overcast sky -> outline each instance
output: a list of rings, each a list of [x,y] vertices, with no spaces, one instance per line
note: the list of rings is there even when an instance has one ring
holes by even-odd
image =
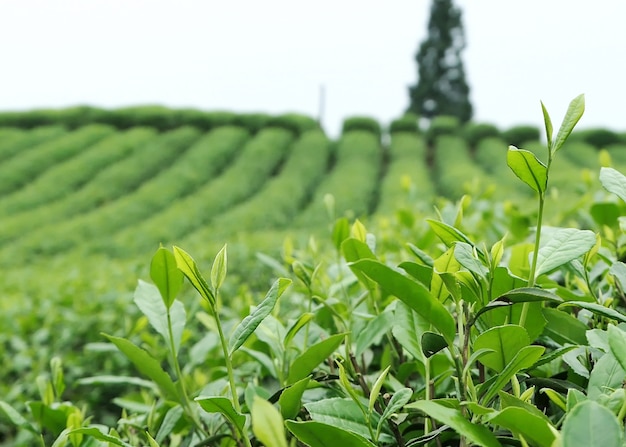
[[[344,117],[368,114],[385,124],[402,114],[408,104],[407,87],[416,81],[415,52],[426,34],[430,0],[390,0],[386,2],[363,0],[219,0],[0,0],[0,111],[87,104],[105,107],[145,104],[276,113],[292,111],[318,116],[320,85],[326,89],[323,123],[330,134],[336,134]],[[580,127],[602,126],[626,132],[626,0],[456,0],[462,10],[467,42],[463,56],[477,121],[493,123],[503,128],[522,123],[541,124],[540,99],[544,100],[557,127],[570,99],[585,92],[587,108]]]

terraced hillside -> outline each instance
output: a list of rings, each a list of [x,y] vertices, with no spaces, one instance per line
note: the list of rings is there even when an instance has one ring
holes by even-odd
[[[268,117],[263,115],[206,114],[197,116],[189,112],[144,108],[104,113],[72,108],[58,113],[0,114],[0,181],[0,266],[16,268],[45,260],[103,255],[129,259],[144,258],[161,243],[199,246],[249,237],[262,231],[283,235],[292,232],[324,232],[334,217],[369,219],[373,216],[392,216],[399,208],[430,215],[437,200],[444,198],[454,201],[466,193],[500,202],[513,201],[521,206],[532,201],[531,191],[520,185],[506,166],[506,141],[499,135],[469,136],[460,129],[440,129],[424,136],[417,132],[415,124],[391,126],[388,144],[382,144],[378,123],[365,119],[347,120],[343,135],[335,142],[330,141],[311,118],[299,116]],[[564,153],[554,178],[553,197],[563,199],[550,211],[553,219],[564,213],[572,215],[590,185],[579,180],[592,178],[600,163],[597,149],[583,141],[574,141]],[[607,151],[617,168],[626,164],[626,150],[614,143]],[[527,149],[541,152],[540,142],[528,142]],[[80,122],[91,117],[95,123]]]

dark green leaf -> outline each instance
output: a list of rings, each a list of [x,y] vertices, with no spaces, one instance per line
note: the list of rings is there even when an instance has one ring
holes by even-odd
[[[474,350],[487,349],[494,351],[481,357],[479,361],[483,364],[499,373],[509,364],[520,350],[530,344],[530,340],[527,331],[521,326],[509,324],[492,328],[480,334],[474,342],[473,346]]]
[[[327,447],[331,446],[354,447],[376,447],[375,445],[362,436],[338,427],[314,421],[301,422],[287,421],[285,423],[287,427],[296,438],[310,447]]]
[[[311,346],[298,357],[294,360],[289,369],[289,374],[287,380],[287,384],[292,384],[306,377],[321,363],[331,356],[344,340],[346,333],[341,333],[330,336],[326,339]]]
[[[448,344],[444,338],[440,335],[432,332],[424,332],[421,338],[422,352],[427,358],[431,357],[448,346]]]
[[[517,407],[507,407],[500,411],[486,416],[486,420],[492,423],[506,428],[511,431],[514,435],[521,435],[529,442],[534,445],[543,446],[551,446],[556,439],[557,430],[546,418],[530,412],[523,408]]]
[[[279,398],[279,403],[282,415],[284,419],[291,419],[297,416],[302,406],[302,395],[306,390],[310,381],[308,377],[305,378],[294,383],[294,384],[283,390]]]
[[[163,420],[155,437],[155,442],[162,443],[165,439],[165,438],[171,434],[174,428],[183,415],[184,411],[181,405],[176,405],[168,410]]]
[[[586,345],[587,341],[586,336],[587,326],[579,320],[567,313],[557,309],[545,308],[542,313],[548,322],[544,329],[544,333],[558,343],[563,344],[567,343],[575,345]]]
[[[206,412],[213,413],[220,413],[236,427],[240,433],[243,433],[246,420],[245,416],[234,409],[233,404],[230,399],[220,396],[200,396],[195,399],[198,403]]]
[[[358,357],[370,346],[381,342],[382,337],[393,327],[395,323],[392,311],[385,311],[367,323],[363,330],[359,332],[358,336],[356,338],[355,356]]]
[[[626,323],[626,316],[615,310],[596,303],[592,303],[580,301],[570,301],[564,303],[559,306],[559,308],[575,306],[588,310],[594,313],[608,318],[614,320],[624,323]]]
[[[412,311],[410,307],[402,302],[398,302],[394,314],[394,324],[392,328],[393,335],[400,344],[414,359],[423,361],[423,354],[421,346],[421,335],[430,329],[430,324],[420,315]]]

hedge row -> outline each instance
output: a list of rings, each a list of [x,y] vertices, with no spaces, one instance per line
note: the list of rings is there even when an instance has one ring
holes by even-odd
[[[59,137],[66,133],[66,129],[60,126],[46,126],[26,131],[21,129],[11,128],[0,128],[0,162],[4,162],[12,157],[17,155],[31,147],[51,140]]]
[[[218,177],[217,171],[211,173],[213,179],[208,178],[206,183],[189,195],[170,202],[168,207],[153,215],[132,228],[120,232],[112,238],[111,242],[94,248],[115,255],[133,255],[139,250],[153,251],[159,243],[180,242],[180,238],[203,226],[218,214],[253,195],[261,187],[277,168],[286,155],[293,138],[291,133],[285,129],[269,128],[261,131],[253,138],[248,140],[238,151],[237,159],[226,164],[220,163],[224,169]],[[232,135],[228,138],[222,135],[211,144],[229,146],[233,149],[242,145],[242,140],[236,135]],[[226,150],[224,146],[219,152]]]
[[[27,129],[39,126],[54,124],[65,126],[70,129],[75,129],[93,123],[101,123],[110,125],[120,129],[126,129],[137,126],[146,126],[153,127],[161,131],[171,130],[183,126],[193,126],[203,130],[210,130],[217,127],[226,125],[243,126],[251,132],[256,132],[265,127],[270,126],[282,127],[298,134],[307,130],[319,127],[318,123],[313,118],[303,115],[294,113],[275,116],[259,113],[247,113],[237,114],[232,112],[220,111],[207,112],[194,109],[173,109],[155,105],[130,107],[110,110],[87,106],[80,106],[63,109],[43,110],[37,110],[21,112],[6,112],[0,113],[0,127],[15,127]]]
[[[439,194],[452,200],[457,200],[463,195],[469,192],[472,183],[480,182],[480,184],[474,186],[482,186],[486,175],[485,171],[476,164],[470,155],[470,150],[465,140],[458,136],[446,135],[442,135],[437,138],[435,142],[434,160],[433,161],[435,183]]]
[[[375,206],[380,173],[381,169],[382,153],[378,136],[369,131],[361,130],[354,130],[344,134],[337,144],[335,164],[331,172],[323,178],[322,182],[318,187],[311,203],[296,219],[295,225],[306,228],[317,227],[330,222],[325,197],[329,194],[333,196],[335,217],[342,217],[355,218],[369,215]]]
[[[89,147],[85,147],[81,153],[65,162],[54,165],[31,183],[0,201],[0,214],[7,215],[29,209],[40,205],[49,203],[74,193],[107,166],[120,160],[129,155],[136,146],[144,143],[155,136],[155,131],[151,129],[138,127],[131,130],[111,135]]]
[[[40,144],[22,152],[19,156],[13,157],[0,166],[0,196],[4,195],[16,190],[30,182],[36,177],[52,166],[78,154],[87,147],[114,133],[114,129],[109,126],[97,125],[90,125],[71,133]]]
[[[389,149],[390,161],[381,185],[380,199],[376,213],[383,215],[391,215],[400,208],[412,208],[416,206],[423,210],[430,209],[435,193],[432,181],[426,161],[426,147],[424,139],[414,132],[401,131],[392,133]]]
[[[368,131],[380,137],[381,133],[381,127],[379,123],[374,119],[370,117],[358,116],[353,116],[355,117],[350,117],[344,120],[342,127],[342,133],[345,133],[356,130],[361,130]]]
[[[600,166],[599,151],[593,146],[582,141],[568,141],[559,152],[559,158],[564,157],[568,159],[578,166],[581,167],[585,167],[594,171],[599,172]]]
[[[210,224],[191,237],[186,243],[190,246],[194,246],[210,238],[213,233],[232,233],[242,231],[256,231],[264,229],[272,229],[283,228],[289,225],[307,202],[315,188],[325,174],[330,154],[330,142],[322,131],[311,131],[304,134],[294,145],[290,155],[279,175],[267,182],[263,188],[249,200],[216,217]]]
[[[102,236],[102,222],[91,216],[107,217],[107,209],[115,209],[116,201],[108,202],[117,198],[137,197],[133,189],[139,186],[143,187],[150,184],[149,179],[156,176],[177,160],[181,155],[200,135],[199,131],[190,127],[184,127],[164,134],[139,146],[137,156],[127,158],[110,166],[97,176],[82,189],[64,200],[17,215],[16,220],[7,225],[9,232],[16,230],[15,225],[21,223],[27,227],[33,228],[32,218],[35,225],[44,225],[34,232],[28,233],[12,242],[7,252],[19,253],[27,258],[38,253],[55,253],[80,243],[84,243],[90,238]],[[111,216],[111,220],[123,220],[128,217],[123,214],[116,214]],[[131,207],[123,212],[133,212],[132,207],[145,205],[140,202],[133,202]],[[68,219],[91,210],[101,207],[94,211],[72,219]],[[154,191],[156,195],[167,194],[167,191]],[[3,227],[1,239],[5,240],[5,231]],[[87,229],[86,225],[94,226]]]
[[[389,133],[393,134],[397,132],[402,132],[419,133],[419,118],[416,114],[408,113],[401,117],[392,121],[389,126]]]

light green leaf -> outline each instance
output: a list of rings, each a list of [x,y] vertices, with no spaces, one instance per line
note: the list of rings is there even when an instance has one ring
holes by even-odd
[[[596,363],[590,374],[588,385],[587,394],[590,399],[595,400],[604,394],[608,394],[613,390],[622,386],[623,382],[626,378],[626,372],[612,354],[609,353],[602,356]]]
[[[541,106],[544,119],[544,124],[545,126],[548,145],[548,150],[552,151],[553,139],[552,141],[553,133],[553,127],[551,119],[547,110],[543,102],[541,100]]]
[[[306,390],[310,381],[311,380],[307,377],[296,382],[292,385],[284,389],[281,394],[278,401],[281,409],[281,413],[284,419],[291,419],[297,416],[302,406],[302,395]]]
[[[288,446],[282,417],[278,410],[269,402],[255,394],[251,412],[252,422],[252,430],[257,439],[267,447],[286,447]]]
[[[0,414],[4,414],[8,420],[16,427],[21,429],[25,429],[36,434],[40,431],[36,428],[29,422],[16,410],[5,401],[0,401]]]
[[[394,319],[395,323],[392,328],[392,333],[401,346],[411,354],[413,358],[422,362],[424,358],[421,346],[421,340],[422,334],[430,329],[430,325],[422,316],[412,311],[410,307],[402,302],[398,302],[394,314]]]
[[[204,410],[209,413],[220,413],[235,426],[240,433],[243,433],[246,420],[245,416],[235,410],[230,399],[222,396],[200,396],[195,399],[201,407]]]
[[[602,167],[600,171],[600,181],[604,188],[610,192],[616,195],[624,201],[626,202],[626,176],[614,169],[609,167]]]
[[[183,303],[175,299],[170,305],[169,311],[165,306],[158,289],[153,285],[140,280],[134,294],[134,302],[148,319],[152,327],[162,336],[169,347],[170,339],[170,334],[168,326],[168,313],[169,313],[172,329],[173,343],[175,351],[174,356],[178,352],[186,320],[186,314]]]
[[[529,412],[523,408],[511,406],[495,413],[491,413],[484,418],[491,423],[507,428],[515,435],[521,435],[533,445],[544,446],[552,446],[558,433],[555,427],[545,418]]]
[[[371,389],[369,398],[368,407],[369,412],[371,413],[374,411],[374,407],[380,393],[382,386],[391,367],[390,364],[379,376]]]
[[[626,323],[626,316],[615,310],[596,303],[592,303],[580,301],[569,301],[560,305],[559,308],[576,306],[590,311],[596,314],[618,321],[622,323]]]
[[[456,326],[454,320],[446,307],[432,296],[427,288],[421,284],[407,277],[385,265],[377,261],[364,259],[352,264],[356,268],[364,273],[379,284],[385,291],[395,296],[407,305],[440,331],[448,343],[453,343],[456,332]]]
[[[259,325],[272,311],[277,301],[287,288],[293,282],[289,279],[283,278],[279,278],[272,286],[264,299],[255,310],[242,321],[235,329],[229,341],[229,355],[231,355],[249,338]]]
[[[321,363],[333,354],[343,341],[345,337],[346,333],[339,333],[331,336],[311,346],[298,357],[294,360],[289,369],[289,374],[287,380],[287,384],[292,384],[306,377]]]
[[[435,401],[419,401],[406,405],[405,407],[419,410],[431,417],[449,426],[455,431],[468,439],[470,443],[485,447],[500,447],[500,444],[492,433],[484,426],[475,424],[466,419],[463,415],[460,410],[451,408],[440,404]]]
[[[562,303],[563,301],[559,296],[547,290],[534,287],[524,287],[515,289],[509,291],[492,301],[478,311],[474,316],[474,320],[477,320],[479,316],[488,311],[501,308],[515,304],[530,302],[537,302],[546,301],[558,304]]]
[[[609,346],[611,352],[622,368],[626,371],[626,333],[622,330],[613,325],[608,325]]]
[[[376,257],[367,244],[364,242],[354,238],[346,238],[341,245],[341,250],[344,257],[352,271],[362,284],[370,290],[373,286],[373,282],[359,270],[354,268],[351,263],[355,262],[361,259],[376,259]]]
[[[623,430],[614,414],[609,410],[596,402],[588,400],[582,402],[577,405],[567,414],[563,423],[562,432],[562,447],[594,446],[611,447],[622,447],[623,439]]]
[[[426,221],[433,231],[446,246],[450,248],[457,242],[463,242],[468,244],[473,247],[475,246],[469,238],[464,234],[456,228],[443,222],[431,219],[426,219]]]
[[[175,246],[173,248],[177,266],[179,268],[202,297],[208,301],[211,306],[211,308],[215,313],[215,297],[208,284],[197,268],[197,265],[191,256],[179,247]]]
[[[491,328],[479,335],[474,342],[473,347],[474,350],[488,349],[493,351],[481,357],[479,360],[482,364],[494,370],[499,373],[511,362],[516,354],[523,348],[531,344],[527,331],[521,326],[510,324]]]
[[[507,164],[515,174],[521,180],[542,196],[547,188],[547,168],[532,152],[520,149],[510,145],[507,154]]]
[[[301,315],[291,326],[288,330],[286,335],[284,339],[284,346],[288,347],[291,341],[298,332],[310,321],[316,316],[312,313],[308,313],[308,312]]]
[[[371,344],[379,343],[384,335],[391,330],[395,323],[393,313],[390,311],[385,310],[385,311],[367,323],[367,324],[362,331],[360,331],[356,339],[355,356],[358,358]]]
[[[67,432],[67,436],[74,434],[81,434],[89,436],[99,441],[103,441],[116,446],[125,447],[132,447],[131,445],[123,441],[117,437],[109,435],[103,432],[100,428],[95,426],[89,427],[83,427]]]
[[[287,427],[296,438],[310,447],[327,447],[331,446],[354,447],[377,447],[371,442],[357,434],[332,425],[313,421],[302,422],[286,421],[285,423]]]
[[[586,345],[587,343],[586,333],[587,329],[586,325],[574,317],[570,314],[557,309],[549,308],[543,308],[543,314],[547,321],[547,323],[544,329],[544,333],[557,342],[561,344]]]
[[[454,255],[457,261],[466,269],[484,279],[488,273],[488,268],[479,261],[474,255],[474,250],[472,246],[463,242],[457,242],[454,247]]]
[[[594,247],[596,243],[596,236],[594,232],[587,230],[581,230],[574,228],[560,228],[551,233],[547,241],[539,250],[537,258],[537,265],[535,277],[537,277],[571,261],[581,256]]]
[[[174,428],[183,415],[184,411],[182,406],[176,405],[168,410],[160,426],[155,438],[155,442],[162,443],[166,437],[171,434]]]
[[[413,394],[412,390],[408,388],[402,388],[394,393],[388,403],[384,410],[381,418],[378,425],[377,431],[380,432],[380,429],[383,422],[391,417],[395,413],[402,409],[409,401]]]
[[[529,368],[539,359],[545,350],[545,347],[532,345],[521,348],[497,377],[495,381],[490,385],[482,400],[483,404],[487,405],[491,400],[505,385],[516,373],[524,369]],[[486,382],[481,389],[489,383]]]
[[[213,289],[217,291],[222,285],[227,273],[227,245],[224,245],[222,249],[217,254],[213,263],[211,273],[211,282]]]
[[[626,291],[626,266],[623,262],[617,261],[610,266],[609,272],[616,280],[621,290]]]
[[[585,103],[584,95],[582,94],[572,100],[569,105],[562,123],[557,134],[552,150],[553,155],[561,148],[584,113]]]
[[[110,341],[130,360],[140,373],[148,377],[156,383],[165,397],[178,401],[179,397],[176,387],[170,376],[163,370],[159,362],[151,356],[144,350],[138,347],[128,340],[106,334],[102,334]]]
[[[341,246],[344,240],[350,236],[350,227],[349,222],[347,218],[343,217],[336,220],[333,227],[332,236],[333,243],[335,247],[338,251],[341,250]]]
[[[179,292],[183,282],[184,276],[181,271],[177,268],[174,255],[168,250],[161,246],[152,258],[150,268],[150,274],[152,281],[156,284],[166,308],[170,308]]]

